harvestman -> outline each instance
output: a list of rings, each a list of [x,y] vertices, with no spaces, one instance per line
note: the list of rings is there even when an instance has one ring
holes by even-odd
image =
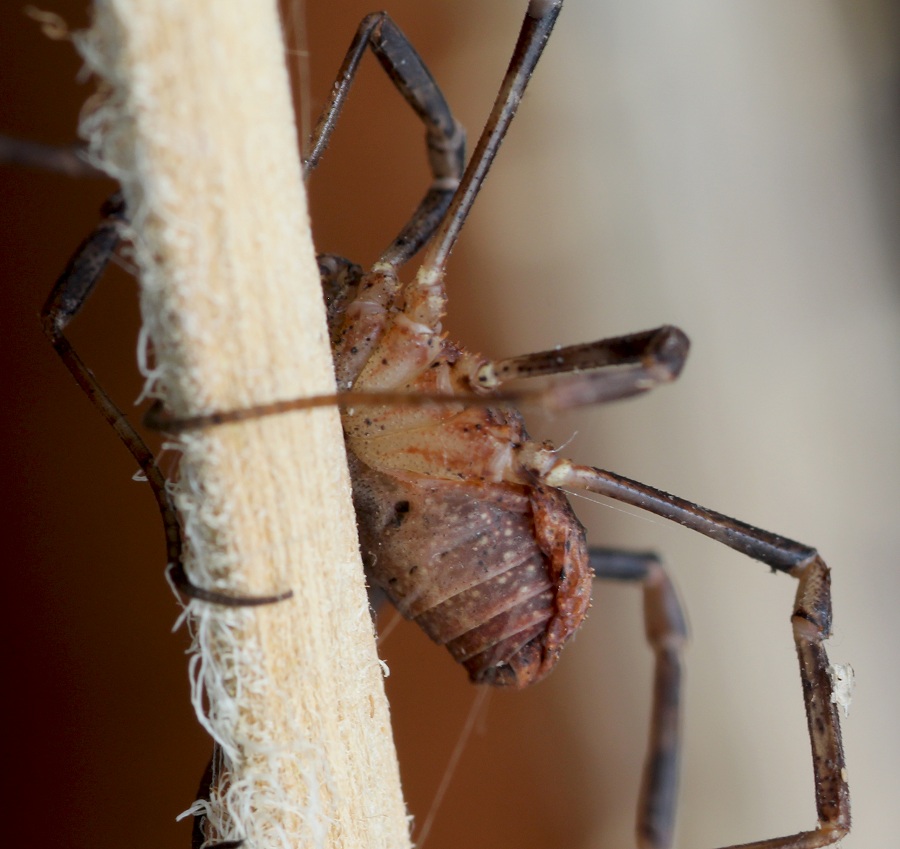
[[[679,752],[680,658],[685,622],[667,574],[656,555],[587,547],[583,530],[562,492],[571,488],[607,496],[687,526],[799,580],[791,619],[811,740],[818,826],[813,830],[751,844],[755,847],[811,849],[834,843],[849,832],[850,813],[839,722],[823,641],[831,634],[830,572],[814,549],[609,472],[568,462],[549,443],[532,442],[511,402],[534,402],[554,411],[630,397],[677,378],[687,354],[688,338],[673,326],[499,361],[486,360],[442,338],[440,322],[447,303],[443,280],[447,259],[508,127],[561,8],[562,0],[531,0],[503,85],[468,166],[464,171],[464,133],[418,54],[385,12],[370,15],[360,24],[314,135],[305,173],[314,170],[329,140],[364,52],[369,47],[425,126],[432,183],[415,213],[368,273],[338,256],[319,257],[340,395],[303,399],[175,421],[155,407],[147,417],[152,425],[173,432],[327,404],[340,404],[368,580],[465,666],[474,682],[523,687],[547,675],[588,610],[592,577],[641,583],[643,587],[646,633],[656,658],[650,741],[638,814],[638,839],[642,846],[669,847],[672,841]],[[55,286],[43,310],[44,329],[72,374],[133,454],[150,483],[162,515],[175,582],[187,595],[216,604],[267,604],[291,594],[239,599],[191,585],[181,565],[181,528],[152,453],[70,346],[63,331],[85,302],[117,246],[124,205],[117,195],[104,206],[103,221],[79,248]],[[531,390],[504,390],[503,383],[518,378],[571,374]],[[427,245],[422,264],[411,282],[401,283],[397,270]]]

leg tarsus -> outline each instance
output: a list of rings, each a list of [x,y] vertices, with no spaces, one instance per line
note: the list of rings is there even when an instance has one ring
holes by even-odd
[[[287,590],[276,594],[264,596],[253,596],[231,595],[200,587],[191,582],[184,569],[183,562],[179,559],[168,566],[168,574],[174,586],[185,596],[191,599],[228,607],[251,607],[268,605],[286,601],[293,597],[293,590]]]

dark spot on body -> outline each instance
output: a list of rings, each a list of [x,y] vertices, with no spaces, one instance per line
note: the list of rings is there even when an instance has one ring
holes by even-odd
[[[410,507],[409,501],[398,501],[394,506],[394,514],[390,522],[393,527],[399,528],[409,511]]]
[[[356,346],[352,346],[350,350],[351,354],[355,354],[358,353],[358,349]]]

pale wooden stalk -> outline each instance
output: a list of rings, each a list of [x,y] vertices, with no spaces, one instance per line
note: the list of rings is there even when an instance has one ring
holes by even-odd
[[[96,0],[94,27],[76,38],[87,62],[109,85],[88,111],[83,125],[95,152],[123,185],[141,280],[145,329],[156,355],[152,377],[177,417],[333,391],[332,370],[316,263],[311,242],[281,33],[274,0]],[[190,607],[197,652],[191,669],[201,718],[224,748],[230,779],[214,792],[209,814],[220,838],[245,838],[248,846],[406,847],[407,824],[359,557],[338,413],[326,408],[224,426],[184,437],[178,498],[188,532],[190,570],[195,583],[241,594],[269,594],[291,587],[294,599],[262,608],[230,608],[193,603]]]

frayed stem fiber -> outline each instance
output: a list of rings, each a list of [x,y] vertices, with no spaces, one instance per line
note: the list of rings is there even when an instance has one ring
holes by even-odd
[[[152,390],[178,418],[335,391],[317,267],[311,241],[281,30],[274,0],[96,0],[94,26],[74,38],[87,63],[101,80],[101,90],[86,110],[82,126],[94,159],[121,182],[140,279],[144,334],[153,350]],[[269,606],[237,609],[192,602],[187,610],[195,644],[191,673],[197,712],[222,749],[223,765],[206,806],[212,839],[245,841],[246,847],[408,847],[407,824],[359,557],[339,416],[335,409],[317,409],[216,427],[183,436],[180,479],[174,489],[187,537],[186,567],[195,584],[239,595],[268,595],[292,588],[292,600]]]

